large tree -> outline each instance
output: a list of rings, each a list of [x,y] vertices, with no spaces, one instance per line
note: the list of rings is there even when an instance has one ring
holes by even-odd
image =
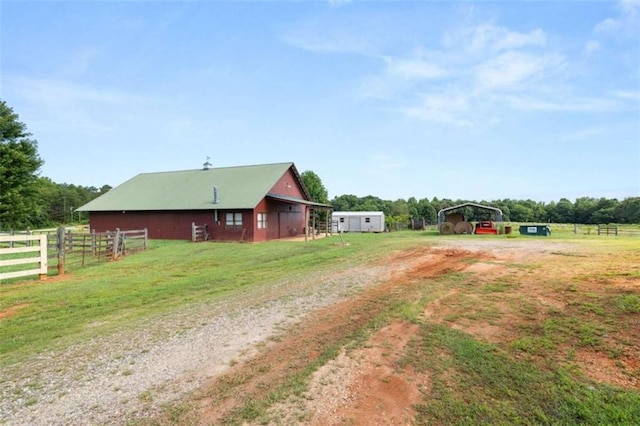
[[[27,132],[25,124],[19,121],[19,117],[5,102],[0,100],[0,229],[21,228],[27,227],[33,223],[38,213],[38,201],[36,184],[38,176],[38,171],[43,163],[37,152],[37,141],[30,139],[31,134]]]
[[[319,203],[328,204],[328,191],[327,191],[318,175],[312,171],[304,171],[301,175],[302,180],[310,194],[313,201]]]
[[[311,200],[317,203],[328,204],[328,192],[318,175],[312,171],[304,171],[301,175],[302,181],[309,192],[311,196]],[[324,211],[315,211],[314,215],[317,222],[321,222],[327,219],[327,212],[323,210]]]

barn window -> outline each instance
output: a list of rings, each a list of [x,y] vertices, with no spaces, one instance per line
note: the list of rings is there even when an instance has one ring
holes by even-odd
[[[370,218],[368,217],[365,218],[365,223],[370,223]]]
[[[344,223],[344,217],[341,217],[340,220],[341,223]]]
[[[258,229],[262,229],[267,228],[267,213],[258,213],[257,216],[257,225]]]
[[[226,220],[225,225],[226,229],[241,229],[242,227],[242,213],[226,213]]]

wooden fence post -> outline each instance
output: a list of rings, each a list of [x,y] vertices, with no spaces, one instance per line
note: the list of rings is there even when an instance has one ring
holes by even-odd
[[[148,242],[148,232],[147,228],[144,228],[144,242],[143,244],[144,250],[147,250]]]
[[[58,263],[57,267],[58,271],[58,275],[61,276],[65,274],[65,227],[59,227],[57,231],[57,253]]]
[[[333,229],[329,230],[329,215],[330,211],[326,210],[328,211],[325,211],[325,237],[329,237],[327,236],[331,233],[332,235]]]
[[[48,248],[47,235],[41,233],[39,242],[40,246],[40,264],[41,272],[39,276],[40,280],[44,280],[47,278],[48,266],[48,252],[47,254]]]
[[[117,228],[116,229],[113,241],[113,245],[112,260],[116,260],[119,254],[120,250],[120,243],[121,235],[120,230],[121,229]]]
[[[316,226],[315,219],[316,219],[315,210],[311,210],[312,220],[311,233],[312,231],[312,240],[315,240],[315,230]]]
[[[306,204],[305,206],[305,212],[304,214],[305,222],[304,231],[305,241],[306,243],[308,239],[309,227],[309,218],[310,220],[309,213],[309,208]]]
[[[192,242],[196,242],[197,240],[196,230],[196,226],[195,222],[192,222]]]

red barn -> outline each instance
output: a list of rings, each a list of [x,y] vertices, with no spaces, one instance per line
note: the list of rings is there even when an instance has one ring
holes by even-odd
[[[312,208],[326,209],[330,206],[313,202],[294,164],[284,163],[234,167],[208,168],[194,170],[140,174],[81,207],[77,210],[88,212],[90,227],[98,232],[117,229],[147,229],[151,239],[191,239],[192,224],[207,225],[211,240],[244,241],[256,242],[301,235],[305,232]]]

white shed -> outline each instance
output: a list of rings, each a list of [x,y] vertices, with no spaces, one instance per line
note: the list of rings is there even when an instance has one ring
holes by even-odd
[[[339,210],[332,213],[332,232],[336,233],[340,231],[343,232],[385,232],[385,220],[384,213],[380,211],[340,212]]]

